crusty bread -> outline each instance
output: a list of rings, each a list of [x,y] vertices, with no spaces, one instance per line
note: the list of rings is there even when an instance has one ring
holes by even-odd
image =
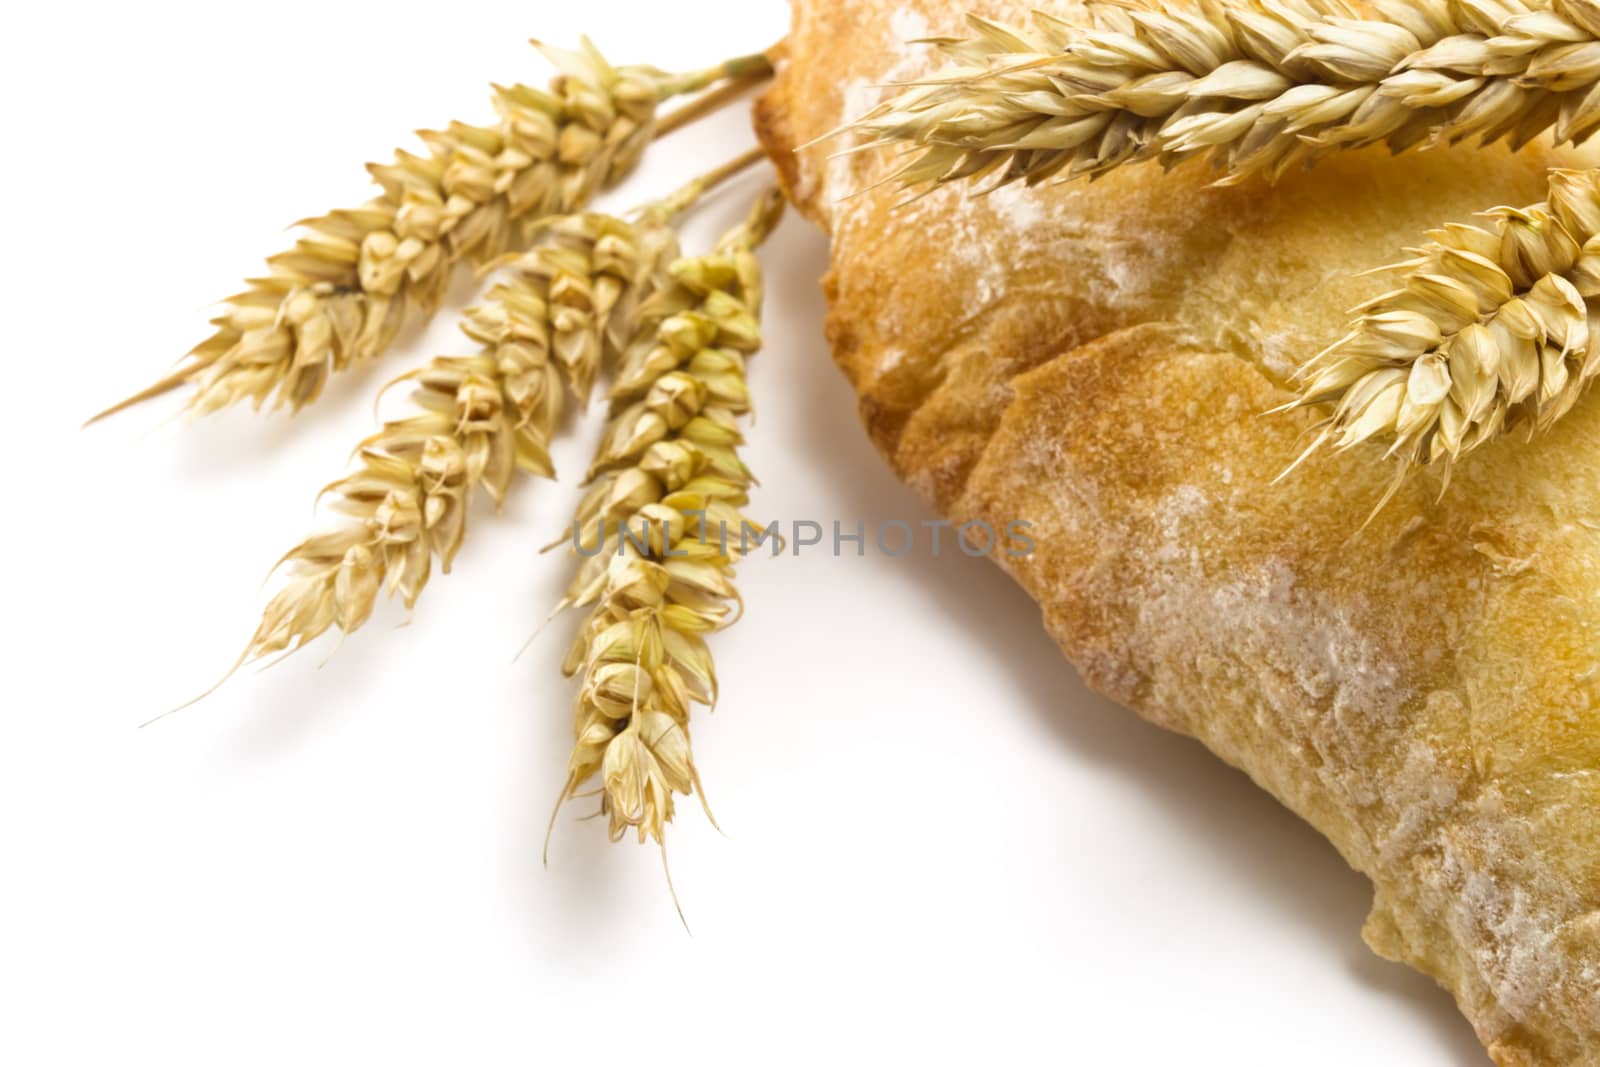
[[[1195,736],[1321,830],[1377,888],[1365,936],[1376,951],[1420,968],[1451,990],[1500,1065],[1600,1065],[1600,397],[1591,396],[1548,437],[1501,441],[1465,462],[1441,499],[1437,480],[1416,479],[1362,532],[1392,472],[1377,449],[1317,458],[1281,484],[1272,483],[1302,449],[1312,413],[1265,415],[1284,400],[1286,375],[1344,332],[1350,308],[1386,288],[1361,272],[1393,260],[1431,228],[1493,206],[1542,200],[1545,167],[1597,157],[1535,148],[1346,154],[1279,182],[1216,190],[1204,165],[1128,168],[1101,181],[971,198],[951,188],[902,208],[903,193],[887,187],[845,201],[887,173],[882,152],[828,160],[840,142],[796,149],[882,99],[880,85],[932,70],[938,56],[907,38],[960,33],[965,10],[1020,22],[1030,0],[795,0],[795,26],[782,76],[758,107],[758,125],[794,201],[833,237],[828,334],[872,438],[900,475],[955,521],[1032,522],[1038,550],[1026,559],[997,558],[1041,604],[1048,628],[1091,684],[1161,725]]]

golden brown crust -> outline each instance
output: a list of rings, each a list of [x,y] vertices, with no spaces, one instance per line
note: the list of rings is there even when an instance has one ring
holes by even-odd
[[[877,102],[881,84],[923,72],[936,60],[906,38],[959,31],[964,10],[1019,21],[1031,3],[924,0],[796,0],[790,57],[756,120],[794,201],[833,236],[828,335],[874,441],[904,478],[954,521],[1032,522],[1038,551],[1024,559],[998,559],[1041,604],[1051,633],[1092,684],[1156,722],[1199,738],[1326,834],[1377,889],[1365,935],[1376,951],[1425,970],[1452,991],[1499,1064],[1600,1064],[1600,501],[1600,398],[1592,398],[1537,445],[1505,440],[1466,464],[1446,493],[1420,479],[1361,532],[1390,472],[1370,451],[1317,459],[1278,485],[1313,415],[1264,415],[1285,399],[1284,377],[1344,330],[1348,308],[1381,291],[1383,281],[1359,277],[1438,225],[1495,205],[1537,202],[1555,152],[1457,149],[1392,159],[1382,152],[1351,153],[1279,183],[1212,190],[1203,166],[1128,169],[1096,184],[1003,192],[976,201],[950,189],[900,209],[902,194],[887,187],[844,201],[885,174],[886,160],[875,152],[829,161],[839,143],[795,149]]]

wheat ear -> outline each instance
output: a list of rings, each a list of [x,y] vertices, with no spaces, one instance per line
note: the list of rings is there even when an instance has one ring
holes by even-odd
[[[400,595],[413,608],[437,561],[446,574],[463,541],[471,495],[480,487],[501,504],[518,470],[553,477],[548,447],[563,410],[562,376],[582,400],[606,356],[619,356],[641,322],[646,296],[670,283],[666,270],[679,253],[672,221],[716,185],[763,157],[752,152],[696,180],[627,221],[597,213],[546,220],[533,250],[507,260],[508,275],[491,290],[484,305],[467,312],[462,330],[483,347],[472,357],[441,357],[390,384],[410,386],[409,410],[357,446],[355,469],[319,494],[341,518],[334,528],[302,541],[276,564],[288,578],[269,604],[238,665],[299,649],[335,626],[346,636],[366,623],[384,586]]]
[[[1552,171],[1547,201],[1524,208],[1498,208],[1486,214],[1486,226],[1452,225],[1430,234],[1430,243],[1412,251],[1413,258],[1386,269],[1401,274],[1403,286],[1355,310],[1361,317],[1350,334],[1309,362],[1299,373],[1299,397],[1288,408],[1331,403],[1334,408],[1306,454],[1326,446],[1340,451],[1368,441],[1382,442],[1398,464],[1396,486],[1418,467],[1438,463],[1446,475],[1464,455],[1519,427],[1541,433],[1570,411],[1600,371],[1600,170]]]
[[[1207,154],[1228,184],[1259,173],[1275,179],[1289,168],[1340,149],[1384,143],[1397,153],[1418,145],[1509,138],[1517,147],[1552,127],[1557,141],[1580,143],[1600,127],[1600,0],[1372,0],[1382,20],[1351,18],[1352,9],[1338,0],[1205,0],[1191,8],[1096,2],[1083,27],[1038,13],[1031,30],[1013,29],[974,17],[975,38],[937,41],[958,64],[929,83],[914,84],[845,128],[869,136],[862,148],[902,145],[912,157],[890,179],[912,188],[980,177],[999,184],[1097,176],[1128,163],[1157,159],[1167,167]]]
[[[563,605],[593,608],[564,665],[565,674],[582,680],[575,713],[575,746],[555,812],[597,774],[613,841],[632,831],[659,842],[674,813],[674,794],[704,796],[689,744],[690,706],[716,703],[716,673],[704,636],[733,622],[733,567],[745,544],[744,507],[753,478],[739,456],[739,419],[751,410],[744,361],[760,347],[761,274],[755,251],[782,216],[783,198],[774,189],[759,199],[745,224],[725,236],[710,255],[680,260],[669,269],[674,284],[649,299],[643,314],[649,326],[630,347],[613,389],[612,412],[574,528],[584,559]]]
[[[168,377],[94,417],[91,422],[180,387],[192,387],[188,409],[202,415],[248,399],[258,408],[268,399],[296,410],[317,398],[330,374],[383,352],[409,318],[430,316],[438,306],[454,264],[464,259],[481,262],[526,243],[527,232],[540,218],[581,210],[595,193],[631,172],[652,137],[679,124],[671,114],[657,122],[662,102],[731,79],[736,89],[771,72],[765,56],[743,57],[704,71],[676,76],[646,67],[612,67],[586,39],[578,52],[536,44],[558,71],[547,92],[521,85],[494,88],[499,121],[487,127],[453,123],[446,130],[421,132],[427,153],[399,152],[393,163],[368,166],[383,193],[359,209],[337,211],[299,224],[305,232],[293,249],[268,260],[269,273],[226,301],[213,335],[193,350]],[[691,103],[683,118],[693,118],[706,109]],[[730,95],[713,89],[717,103]]]

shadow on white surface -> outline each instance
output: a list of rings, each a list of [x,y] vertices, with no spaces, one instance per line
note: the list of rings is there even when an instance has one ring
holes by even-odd
[[[997,699],[1027,708],[1054,742],[1084,762],[1127,776],[1174,824],[1224,858],[1238,893],[1277,922],[1293,923],[1315,934],[1330,961],[1340,961],[1365,986],[1401,1001],[1431,1028],[1442,1056],[1468,1067],[1485,1064],[1483,1049],[1446,992],[1418,972],[1375,956],[1359,938],[1371,901],[1371,883],[1348,867],[1326,839],[1197,742],[1146,723],[1130,711],[1089,690],[1046,633],[1037,604],[999,570],[982,560],[934,558],[923,542],[913,554],[896,562],[906,586],[919,592],[929,608],[981,648],[992,665]],[[807,440],[795,443],[823,480],[837,488],[842,514],[867,520],[869,530],[882,521],[935,514],[909,489],[898,482],[868,442],[843,377],[825,349],[782,353],[805,367],[788,375],[795,390],[782,401],[809,413]],[[802,239],[790,231],[770,266],[772,284],[800,314],[820,323],[826,310],[814,283],[826,269],[826,242],[808,230]],[[938,693],[936,663],[922,684]],[[946,708],[941,714],[983,713],[986,709]],[[805,337],[803,327],[782,336]]]

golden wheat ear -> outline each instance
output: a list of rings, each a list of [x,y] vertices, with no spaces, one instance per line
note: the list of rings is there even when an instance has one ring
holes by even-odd
[[[1548,200],[1521,209],[1498,208],[1486,213],[1484,226],[1453,225],[1440,230],[1409,259],[1391,268],[1401,285],[1363,306],[1350,334],[1307,364],[1298,381],[1298,396],[1287,408],[1330,405],[1332,413],[1312,447],[1345,450],[1376,442],[1399,467],[1398,478],[1435,463],[1447,474],[1464,457],[1522,426],[1531,434],[1547,431],[1573,409],[1600,372],[1600,337],[1592,329],[1593,315],[1600,312],[1600,170],[1558,170],[1551,173]]]
[[[1378,18],[1354,19],[1339,5],[1320,3],[1207,3],[1179,10],[1156,5],[1092,4],[1082,25],[1040,15],[1029,29],[1010,29],[979,20],[968,40],[939,43],[954,65],[912,86],[847,126],[876,145],[905,145],[915,156],[895,177],[906,186],[932,186],[982,173],[1031,182],[1099,176],[1128,164],[1153,160],[1168,166],[1207,156],[1226,185],[1257,174],[1274,180],[1296,166],[1343,149],[1385,144],[1395,151],[1474,138],[1522,144],[1551,129],[1558,141],[1580,143],[1600,128],[1600,72],[1586,57],[1600,42],[1600,5],[1591,0],[1553,0],[1548,4],[1475,5],[1451,0],[1377,0]]]
[[[644,327],[629,346],[613,385],[609,420],[575,524],[581,563],[562,604],[591,609],[562,669],[580,682],[574,720],[575,743],[558,807],[598,775],[613,841],[629,835],[663,844],[665,826],[674,818],[674,796],[704,795],[689,743],[690,708],[715,705],[717,678],[705,636],[733,624],[738,596],[733,577],[747,523],[742,513],[753,480],[739,456],[739,422],[751,411],[744,360],[759,350],[762,282],[756,251],[782,215],[783,197],[773,189],[759,198],[745,223],[725,236],[710,254],[676,261],[669,269],[671,282],[642,309]]]
[[[526,243],[539,219],[579,211],[597,194],[632,171],[652,138],[686,124],[726,103],[772,72],[766,54],[741,57],[702,71],[674,75],[646,67],[614,67],[586,40],[576,52],[535,44],[559,71],[546,89],[495,86],[496,123],[480,127],[455,122],[441,130],[422,131],[423,153],[398,152],[392,162],[367,168],[382,192],[364,206],[303,221],[295,247],[268,260],[268,272],[222,304],[212,336],[191,351],[172,374],[90,418],[89,424],[176,389],[188,389],[187,409],[199,416],[243,402],[297,410],[317,399],[331,375],[384,352],[406,323],[427,319],[436,311],[457,262],[485,262]],[[662,105],[670,99],[709,89],[702,97],[661,117]]]

